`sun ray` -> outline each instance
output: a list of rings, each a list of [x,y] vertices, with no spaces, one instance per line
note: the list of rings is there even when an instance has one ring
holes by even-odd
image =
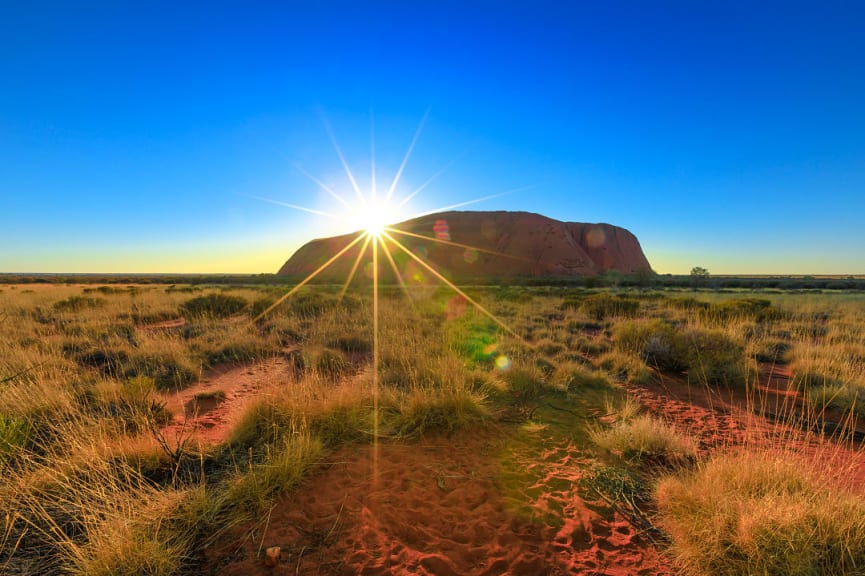
[[[347,220],[344,217],[334,214],[298,205],[294,204],[257,196],[249,195],[250,198],[256,199],[265,202],[294,209],[300,211],[306,212],[334,219],[343,220]]]
[[[434,181],[450,168],[456,161],[456,159],[451,161],[425,181],[417,188],[401,200],[395,207],[400,208],[407,203]]]
[[[367,200],[356,181],[353,174],[350,169],[341,149],[337,141],[334,133],[326,117],[323,112],[320,112],[321,118],[331,142],[349,180],[359,199],[362,204],[366,204]]]
[[[444,212],[458,208],[482,202],[488,200],[500,197],[514,193],[528,190],[539,186],[535,184],[514,189],[503,192],[482,197],[450,205],[437,208],[431,210],[417,215],[416,218],[440,212]]]
[[[344,198],[327,185],[304,169],[299,164],[295,164],[295,168],[302,174],[315,183],[322,189],[348,208],[352,208],[351,204]]]
[[[392,256],[383,236],[382,235],[381,240],[384,254],[387,258],[399,284],[409,301],[414,305],[414,301],[402,276]]]
[[[377,196],[376,181],[375,145],[375,134],[374,111],[370,110],[370,139],[371,161],[371,188],[370,192],[373,204],[375,204]]]
[[[360,233],[357,237],[317,269],[311,273],[302,281],[253,319],[252,323],[255,323],[274,309],[327,268],[344,254],[352,247],[360,241],[365,236]]]
[[[379,360],[380,356],[379,341],[379,322],[378,275],[378,237],[372,236],[373,258],[373,486],[377,488],[378,472],[378,454],[379,446],[378,442],[379,432]]]
[[[473,250],[507,258],[529,262],[529,259],[513,255],[473,246],[423,235],[410,232],[391,227],[385,227],[384,230],[402,235],[409,236],[425,240],[429,240],[438,243]]]
[[[360,262],[368,247],[372,236],[368,234],[364,234],[365,240],[363,245],[351,269],[347,279],[339,295],[339,300],[341,301],[353,279]]]
[[[386,194],[385,202],[389,202],[398,183],[419,137],[423,127],[429,115],[429,110],[427,110],[422,118],[410,143],[406,153],[402,161]]]
[[[437,278],[444,283],[474,306],[485,315],[510,334],[517,338],[521,342],[530,348],[534,347],[497,317],[476,301],[418,256],[412,252],[389,234],[385,231],[382,235],[390,240],[403,251]]]

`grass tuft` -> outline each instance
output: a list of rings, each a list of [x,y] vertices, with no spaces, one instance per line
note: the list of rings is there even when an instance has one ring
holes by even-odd
[[[685,574],[730,576],[744,574],[860,574],[865,570],[865,502],[859,496],[839,490],[830,480],[813,473],[814,467],[794,456],[765,453],[742,453],[716,456],[689,473],[664,478],[657,487],[656,498],[662,526],[672,537],[671,555]]]

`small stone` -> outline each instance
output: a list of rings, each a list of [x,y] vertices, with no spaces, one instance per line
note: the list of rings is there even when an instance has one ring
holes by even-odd
[[[281,558],[281,548],[277,546],[266,548],[264,562],[266,566],[271,567],[275,567],[279,562]]]

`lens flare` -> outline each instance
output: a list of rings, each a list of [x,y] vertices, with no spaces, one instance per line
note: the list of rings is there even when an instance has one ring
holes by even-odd
[[[407,281],[416,286],[434,279],[452,289],[455,295],[447,304],[445,313],[454,318],[462,316],[470,305],[518,340],[525,348],[535,348],[504,322],[449,280],[429,262],[426,248],[422,245],[411,248],[397,240],[394,235],[427,240],[439,244],[462,248],[464,260],[469,263],[477,262],[481,253],[511,258],[515,256],[456,242],[446,220],[437,220],[433,230],[434,236],[426,236],[392,227],[397,222],[472,204],[513,192],[506,192],[455,204],[428,212],[412,215],[404,212],[404,206],[442,172],[438,173],[400,200],[393,197],[426,120],[425,115],[412,139],[393,180],[382,197],[376,190],[374,139],[371,126],[371,189],[363,190],[352,173],[332,130],[324,117],[325,126],[348,181],[357,198],[357,202],[351,202],[334,188],[300,168],[301,172],[336,201],[336,208],[342,205],[345,210],[344,215],[332,210],[317,210],[292,203],[260,198],[264,201],[312,214],[339,219],[351,224],[354,231],[350,241],[323,264],[301,281],[252,321],[257,322],[272,311],[351,250],[357,243],[362,243],[339,294],[341,300],[363,264],[361,275],[365,275],[372,280],[372,323],[373,357],[372,362],[373,432],[373,483],[378,479],[379,403],[379,362],[381,355],[379,333],[379,287],[381,278],[379,250],[382,250],[397,282],[414,308],[415,300]],[[482,351],[487,358],[495,356],[495,368],[504,371],[511,367],[511,358],[498,352],[498,344],[490,343]]]

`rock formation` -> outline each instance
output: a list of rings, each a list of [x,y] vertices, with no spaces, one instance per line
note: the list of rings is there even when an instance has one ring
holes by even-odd
[[[588,276],[613,271],[629,274],[651,268],[636,237],[625,229],[608,224],[594,224],[557,221],[534,213],[498,211],[494,212],[454,211],[428,215],[392,225],[390,236],[444,275],[454,279],[496,279],[545,276]],[[277,273],[300,278],[312,273],[357,237],[358,232],[346,235],[310,241],[295,252]],[[390,240],[384,239],[395,265],[380,250],[379,265],[382,282],[394,281],[394,265],[406,282],[425,283],[434,281],[434,275]],[[317,281],[344,282],[351,270],[364,243],[360,241],[317,277]],[[367,254],[359,261],[357,278],[371,275],[370,250],[367,246]]]

